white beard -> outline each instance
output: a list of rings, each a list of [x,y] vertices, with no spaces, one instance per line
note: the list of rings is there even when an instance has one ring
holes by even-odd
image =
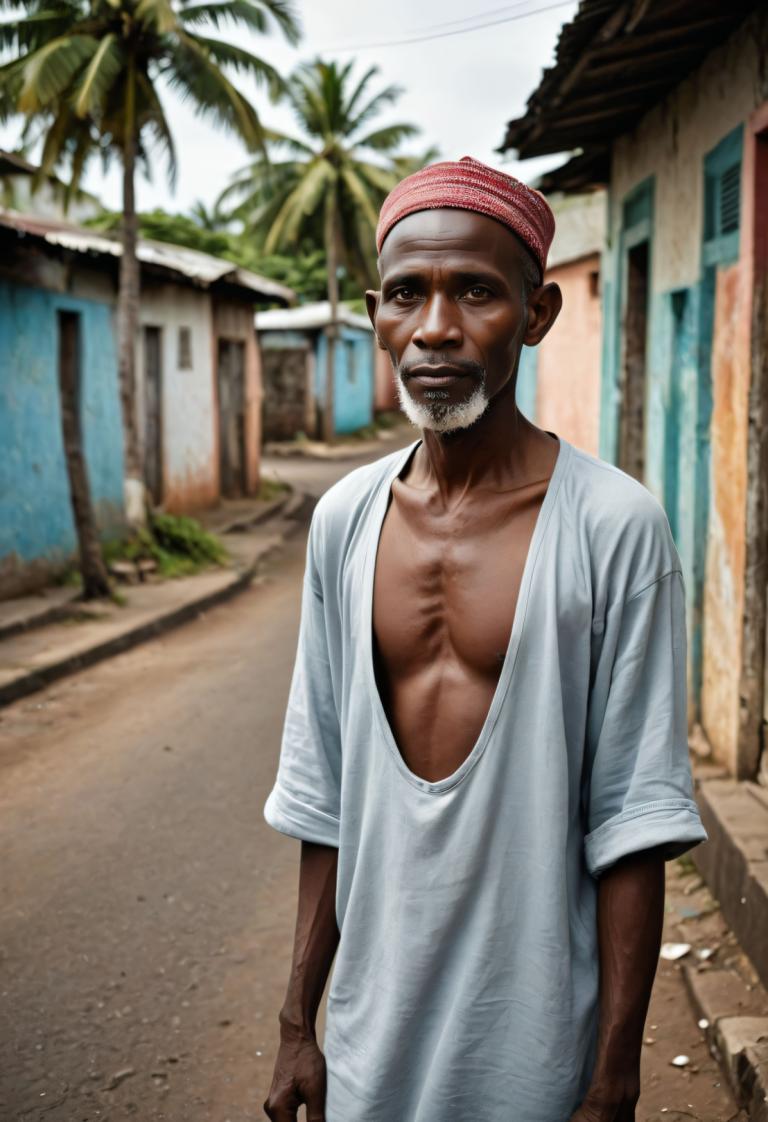
[[[430,391],[433,397],[429,404],[420,404],[414,401],[400,377],[396,375],[396,388],[400,406],[408,419],[413,425],[421,429],[442,433],[468,428],[483,415],[489,403],[484,381],[478,385],[466,401],[456,404],[447,404],[439,398],[448,395],[438,390]]]

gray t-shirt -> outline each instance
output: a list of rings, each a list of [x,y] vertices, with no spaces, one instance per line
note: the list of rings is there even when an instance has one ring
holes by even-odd
[[[663,509],[642,485],[561,439],[558,459],[531,539],[506,656],[490,710],[474,747],[452,776],[431,783],[412,774],[399,753],[377,690],[373,666],[372,609],[376,550],[392,484],[416,445],[353,472],[325,493],[310,528],[299,643],[276,783],[264,809],[268,823],[289,836],[339,847],[336,907],[341,937],[330,987],[324,1045],[328,1069],[327,1122],[566,1122],[588,1088],[595,1058],[598,992],[597,877],[621,856],[659,844],[672,859],[706,838],[695,806],[687,747],[684,594],[680,565]]]

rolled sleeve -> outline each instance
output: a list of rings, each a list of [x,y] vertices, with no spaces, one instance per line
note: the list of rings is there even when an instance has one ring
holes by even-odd
[[[596,877],[620,859],[632,853],[660,846],[665,861],[679,857],[706,838],[696,803],[687,799],[668,799],[631,808],[613,817],[585,837],[585,860],[590,873]]]
[[[587,828],[583,842],[587,869],[596,877],[625,855],[658,846],[667,860],[677,857],[707,838],[694,797],[687,736],[685,606],[682,576],[676,569],[655,580],[613,610],[607,622],[594,682],[589,751],[590,770],[586,795]]]

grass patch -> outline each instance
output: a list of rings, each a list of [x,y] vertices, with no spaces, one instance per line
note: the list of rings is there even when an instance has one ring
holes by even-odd
[[[273,479],[262,479],[259,489],[257,497],[260,501],[267,502],[271,502],[283,497],[292,490],[289,484],[279,480]]]
[[[159,575],[165,578],[173,578],[187,576],[213,565],[224,565],[228,558],[225,548],[218,538],[204,529],[198,521],[188,516],[153,513],[146,526],[139,529],[130,538],[104,543],[103,554],[108,565],[118,561],[137,562],[143,560],[154,561]]]
[[[678,865],[682,872],[688,874],[697,873],[698,871],[693,860],[689,854],[684,854],[676,859]]]

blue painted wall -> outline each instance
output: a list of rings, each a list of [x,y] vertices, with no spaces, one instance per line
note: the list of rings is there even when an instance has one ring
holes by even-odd
[[[11,556],[22,562],[42,560],[58,562],[74,554],[76,543],[61,429],[58,382],[58,310],[80,313],[81,367],[81,424],[92,495],[100,528],[107,533],[119,526],[122,518],[123,467],[122,432],[112,305],[76,298],[0,280],[0,524],[0,561]]]
[[[374,357],[371,331],[343,326],[340,330],[335,349],[334,416],[336,433],[341,434],[353,432],[372,423],[374,395]],[[325,398],[327,340],[323,332],[317,335],[315,347],[316,359],[316,391],[321,408]]]

